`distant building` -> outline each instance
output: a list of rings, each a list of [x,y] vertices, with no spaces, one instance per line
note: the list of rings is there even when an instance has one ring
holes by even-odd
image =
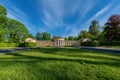
[[[93,41],[89,38],[86,38],[81,41],[83,42],[88,42]]]
[[[28,38],[24,40],[26,41],[24,42],[29,42],[36,43],[36,40],[32,38]]]

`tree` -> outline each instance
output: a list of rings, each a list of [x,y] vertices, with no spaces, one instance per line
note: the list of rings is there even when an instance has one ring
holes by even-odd
[[[69,35],[68,40],[74,40],[74,36],[70,36]]]
[[[108,41],[120,41],[120,14],[115,14],[117,15],[112,15],[108,20],[108,22],[104,25],[106,26],[104,30],[105,36],[105,40]]]
[[[88,32],[86,30],[82,30],[78,36],[78,39],[91,38],[89,39],[93,38],[93,35],[92,35]]]
[[[42,37],[42,33],[38,32],[37,33],[35,38],[38,40],[42,40],[43,36]]]
[[[51,40],[51,35],[49,33],[45,32],[43,32],[43,40]]]
[[[5,37],[7,30],[7,16],[6,18],[7,11],[4,7],[0,5],[0,42],[4,42],[5,41]]]
[[[24,24],[23,24],[20,22],[16,20],[11,19],[10,22],[9,27],[8,25],[9,33],[9,41],[12,42],[23,42],[26,37],[27,39],[28,33],[28,31]]]
[[[7,15],[7,11],[6,8],[4,8],[1,4],[0,7],[0,15]]]
[[[33,38],[35,37],[31,34],[27,34],[29,35],[26,37]]]
[[[37,32],[36,37],[37,40],[51,40],[51,35],[47,32],[41,32],[43,33]]]
[[[23,42],[26,37],[27,39],[28,33],[28,31],[24,24],[23,24],[20,22],[19,21],[7,18],[6,14],[7,16],[7,12],[6,8],[4,8],[1,4],[0,6],[0,42],[6,42],[4,41],[15,42]]]
[[[95,20],[94,19],[91,23],[90,27],[89,28],[89,33],[95,37],[97,38],[100,33],[99,28],[99,23]]]

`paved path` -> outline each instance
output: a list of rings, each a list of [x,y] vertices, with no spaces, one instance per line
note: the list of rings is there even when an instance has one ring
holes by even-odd
[[[9,49],[0,50],[0,53],[11,53],[21,51],[26,50],[30,50],[30,48],[13,48],[15,49],[11,49],[7,50]]]
[[[81,46],[78,48],[84,49],[96,51],[106,52],[113,53],[119,53],[120,55],[120,49],[107,48],[101,47],[81,47]]]

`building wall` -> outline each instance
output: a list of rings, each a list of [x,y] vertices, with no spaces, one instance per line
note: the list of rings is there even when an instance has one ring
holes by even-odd
[[[36,42],[37,46],[38,47],[52,46],[51,47],[55,46],[55,42],[53,41],[38,41]],[[64,47],[65,45],[66,47],[69,46],[79,46],[80,44],[80,42],[78,41],[65,41]]]
[[[36,42],[37,46],[37,47],[41,47],[50,46],[54,46],[54,42],[50,41],[38,41]]]
[[[79,46],[80,44],[80,42],[78,41],[65,41],[65,46]]]

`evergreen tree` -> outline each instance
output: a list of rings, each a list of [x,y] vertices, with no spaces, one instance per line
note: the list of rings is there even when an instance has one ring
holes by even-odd
[[[51,35],[49,33],[45,32],[43,32],[43,40],[51,40]]]
[[[43,38],[42,33],[38,32],[37,32],[36,37],[34,37],[38,40],[42,40],[42,36]]]
[[[99,23],[95,20],[94,19],[91,23],[90,27],[89,28],[89,33],[95,37],[97,38],[100,33],[99,28]]]

